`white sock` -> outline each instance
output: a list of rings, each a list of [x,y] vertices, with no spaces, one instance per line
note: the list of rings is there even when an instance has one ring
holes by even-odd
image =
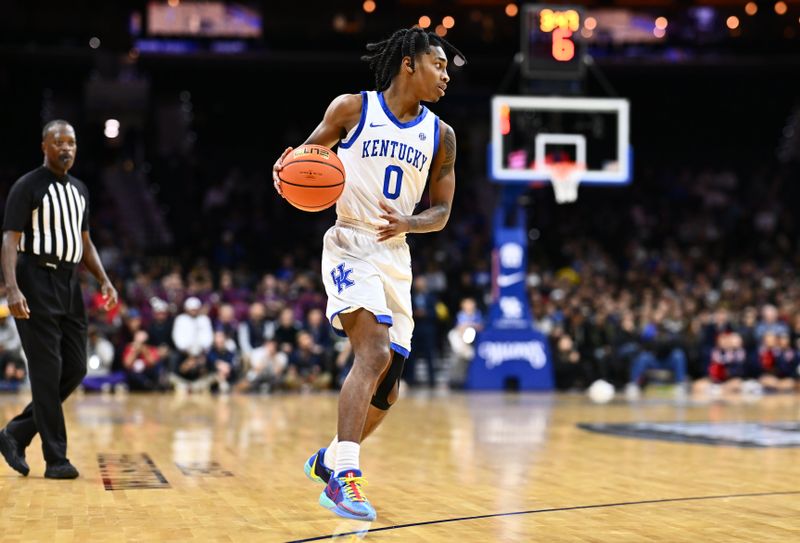
[[[325,454],[324,452],[323,465],[328,468],[332,470],[336,465],[336,450],[338,442],[338,433],[327,448]]]
[[[349,441],[341,441],[337,443],[336,460],[336,465],[335,474],[338,475],[344,472],[354,470],[359,470],[359,462],[360,444]]]

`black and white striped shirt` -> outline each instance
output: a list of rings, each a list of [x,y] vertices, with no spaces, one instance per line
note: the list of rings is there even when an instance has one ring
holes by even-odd
[[[2,229],[22,232],[17,251],[28,254],[55,257],[60,261],[74,263],[80,262],[83,255],[82,232],[88,230],[88,213],[89,195],[85,184],[76,178],[68,174],[61,178],[43,166],[23,176],[14,183],[8,195]]]

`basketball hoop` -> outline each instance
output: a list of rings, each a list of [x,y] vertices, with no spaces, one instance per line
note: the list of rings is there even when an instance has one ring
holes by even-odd
[[[582,175],[585,169],[581,164],[573,162],[559,162],[557,163],[547,164],[546,167],[549,172],[552,186],[554,191],[556,202],[559,204],[571,203],[577,200],[578,196],[578,189]]]

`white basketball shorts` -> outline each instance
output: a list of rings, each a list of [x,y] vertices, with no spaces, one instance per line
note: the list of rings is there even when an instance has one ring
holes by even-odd
[[[389,326],[389,335],[392,349],[405,357],[409,356],[414,325],[412,315],[411,292],[412,278],[410,252],[406,241],[400,238],[377,242],[377,232],[367,225],[353,224],[340,220],[323,236],[322,277],[328,298],[326,314],[335,332],[340,335],[345,336],[339,315],[362,308],[372,313],[378,322]]]

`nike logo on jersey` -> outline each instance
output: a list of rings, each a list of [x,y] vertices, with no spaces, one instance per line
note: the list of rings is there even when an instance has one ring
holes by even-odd
[[[504,288],[510,286],[514,284],[522,281],[525,277],[525,272],[518,272],[511,274],[498,276],[497,283],[499,287]]]
[[[377,139],[373,140],[364,140],[362,150],[362,158],[377,157],[385,157],[396,158],[401,161],[404,161],[416,168],[421,172],[429,158],[422,152],[409,145],[397,141],[382,139]]]
[[[371,122],[369,126],[373,128],[386,126],[386,123],[379,124],[372,122]]]

